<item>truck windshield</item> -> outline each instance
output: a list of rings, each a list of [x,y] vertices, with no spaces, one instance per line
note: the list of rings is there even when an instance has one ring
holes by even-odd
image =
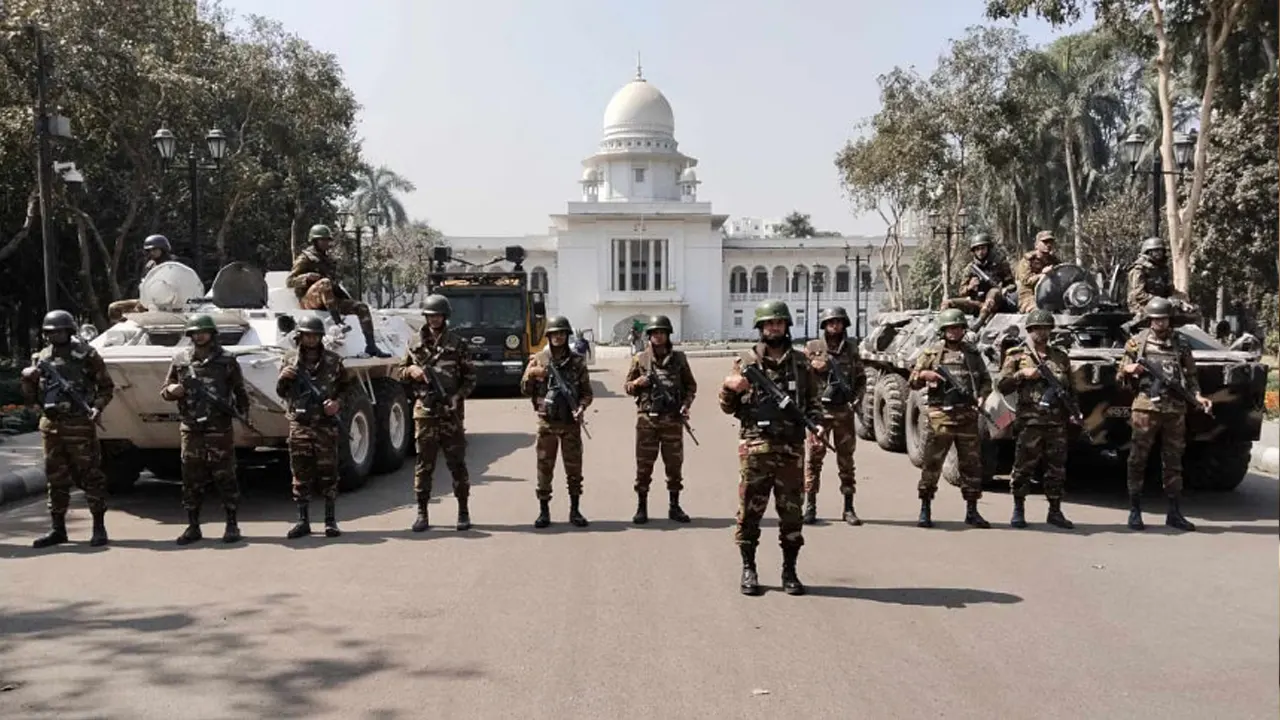
[[[522,330],[525,326],[525,317],[523,296],[518,294],[468,294],[449,295],[452,311],[449,323],[452,327],[495,328]]]

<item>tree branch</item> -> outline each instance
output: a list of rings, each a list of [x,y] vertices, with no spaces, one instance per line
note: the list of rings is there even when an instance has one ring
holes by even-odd
[[[38,203],[38,193],[35,189],[29,193],[26,217],[22,226],[4,246],[0,246],[0,263],[15,253],[30,234],[31,228],[37,215]]]

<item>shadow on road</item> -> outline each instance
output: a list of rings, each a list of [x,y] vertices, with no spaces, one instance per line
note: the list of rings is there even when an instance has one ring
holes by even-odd
[[[1199,519],[1213,522],[1236,521],[1269,521],[1272,525],[1270,532],[1276,532],[1275,522],[1280,519],[1280,485],[1275,478],[1270,478],[1252,472],[1234,492],[1213,492],[1186,490],[1181,509],[1193,522]],[[1128,498],[1123,486],[1105,489],[1086,489],[1069,492],[1066,502],[1114,509],[1126,518],[1128,510]],[[1144,510],[1147,514],[1158,513],[1162,516],[1167,506],[1162,492],[1157,488],[1144,491]],[[1150,517],[1146,519],[1150,527]]]
[[[1023,598],[1017,595],[969,588],[867,588],[844,586],[818,586],[808,585],[808,594],[814,596],[861,600],[883,603],[916,606],[941,607],[951,609],[959,609],[978,604],[1014,604],[1023,602]]]
[[[614,391],[605,385],[605,383],[597,379],[592,379],[591,382],[592,389],[595,399],[610,398],[623,398],[628,397],[624,394]]]

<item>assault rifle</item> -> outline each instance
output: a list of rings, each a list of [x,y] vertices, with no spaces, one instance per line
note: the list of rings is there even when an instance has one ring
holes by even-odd
[[[207,405],[227,414],[235,420],[239,421],[248,429],[259,437],[265,440],[265,436],[254,426],[248,416],[236,409],[233,404],[209,391],[207,387],[188,371],[181,379],[180,383],[188,394],[203,400]],[[208,420],[207,416],[196,420],[202,423]]]
[[[74,406],[88,417],[94,417],[94,409],[85,398],[76,389],[57,369],[55,365],[47,359],[38,361],[37,366],[42,378],[46,379],[46,386],[60,397],[66,398]],[[98,427],[105,429],[100,415],[93,420]],[[58,403],[50,403],[46,397],[43,408],[47,410]]]
[[[742,370],[743,375],[753,387],[764,393],[774,401],[780,409],[785,411],[801,421],[806,428],[824,445],[834,453],[836,449],[820,431],[819,427],[808,417],[804,413],[791,396],[776,385],[763,371],[756,363],[746,365]]]
[[[1083,416],[1081,410],[1069,392],[1062,384],[1042,357],[1036,351],[1029,343],[1024,345],[1036,367],[1040,377],[1048,386],[1048,390],[1040,397],[1039,406],[1046,409],[1053,407],[1057,401],[1061,400],[1072,422],[1079,425],[1083,426]]]
[[[323,418],[335,424],[339,422],[337,416],[330,416],[324,415],[323,406],[328,399],[320,390],[309,373],[299,364],[294,366],[295,380],[300,388],[303,399],[309,397],[312,402],[308,406],[318,406]],[[300,414],[305,416],[312,412],[308,409],[299,410],[295,407],[294,412],[295,418]]]
[[[576,416],[580,400],[577,395],[576,391],[569,386],[556,364],[554,358],[550,358],[547,366],[557,387],[566,397],[573,408]],[[584,414],[576,420],[588,439],[593,439],[587,427],[587,423]]]
[[[670,407],[679,405],[671,390],[658,382],[656,370],[651,365],[647,375],[651,396],[654,401],[664,402]],[[688,419],[681,411],[679,415],[683,426],[695,445],[700,445]]]
[[[855,403],[855,394],[851,385],[848,381],[835,359],[829,357],[827,360],[829,368],[828,371],[828,389],[839,394],[838,396],[847,398],[846,403],[852,408]],[[828,404],[825,399],[824,397],[824,404]]]
[[[969,268],[972,275],[978,278],[980,282],[985,283],[988,287],[997,288],[1001,287],[990,274],[986,272],[976,263],[970,263]]]
[[[1152,385],[1150,391],[1151,397],[1161,397],[1166,389],[1172,392],[1175,398],[1184,402],[1190,410],[1202,409],[1201,405],[1192,393],[1188,391],[1184,384],[1174,380],[1167,375],[1159,365],[1143,355],[1136,358],[1136,363],[1152,376]],[[1212,409],[1204,412],[1213,418]]]
[[[418,366],[423,370],[424,380],[412,383],[415,396],[430,407],[443,406],[448,413],[456,416],[456,410],[450,407],[451,396],[446,390],[437,370],[433,366],[434,361],[441,354],[442,349],[438,346],[430,352],[423,364]]]
[[[982,405],[971,389],[966,387],[944,366],[940,365],[932,368],[952,389],[959,397],[963,404],[974,407],[989,421],[994,425],[996,420]]]

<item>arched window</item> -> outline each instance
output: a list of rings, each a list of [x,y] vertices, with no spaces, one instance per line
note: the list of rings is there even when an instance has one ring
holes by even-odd
[[[864,266],[861,269],[861,276],[860,289],[864,291],[872,290],[874,283],[873,273],[870,267]]]
[[[835,273],[835,283],[834,292],[839,293],[846,293],[850,292],[851,274],[850,268],[844,264],[836,268]]]
[[[791,283],[790,292],[794,294],[800,293],[805,291],[808,275],[808,270],[803,266],[796,266],[793,271],[791,277]]]
[[[538,266],[533,268],[530,274],[530,290],[546,294],[549,289],[548,274],[545,268]]]
[[[748,292],[747,273],[745,267],[737,266],[731,270],[730,279],[730,294],[744,294]]]
[[[821,286],[821,292],[826,293],[832,292],[830,273],[827,267],[822,265],[815,265],[812,270],[812,283],[816,292]]]
[[[762,266],[755,266],[752,271],[750,292],[755,293],[769,293],[769,275],[767,270]]]

